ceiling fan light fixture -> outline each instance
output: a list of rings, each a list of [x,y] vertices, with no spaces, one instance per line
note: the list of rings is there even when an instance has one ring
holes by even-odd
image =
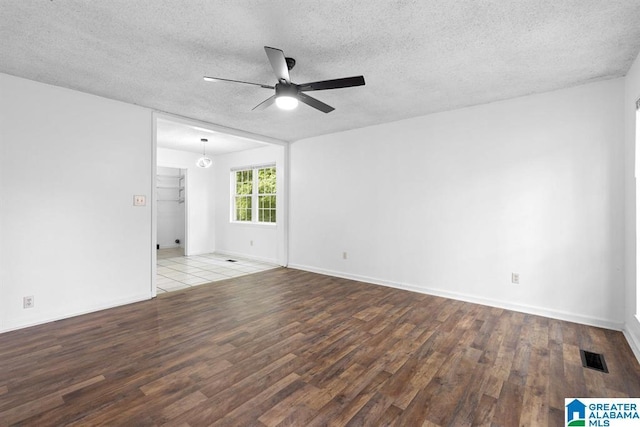
[[[275,102],[278,107],[283,110],[291,110],[295,109],[298,105],[298,99],[292,96],[284,95],[277,97]]]
[[[212,159],[206,156],[205,149],[205,145],[208,140],[202,137],[201,141],[203,144],[203,156],[199,158],[196,162],[197,167],[204,168],[209,168],[212,164]]]
[[[297,99],[298,92],[297,87],[291,84],[285,83],[280,83],[275,86],[276,92],[276,97],[275,102],[277,106],[281,109],[286,110],[290,110],[295,109],[298,105],[298,97]]]
[[[274,86],[258,83],[232,79],[204,76],[204,81],[220,81],[252,85],[267,89],[275,89],[275,94],[255,106],[252,110],[262,110],[274,104],[284,110],[294,110],[300,102],[324,113],[330,113],[335,108],[317,99],[306,94],[307,91],[320,91],[324,90],[346,88],[365,85],[365,81],[363,75],[334,79],[317,81],[300,84],[292,83],[289,72],[293,69],[296,63],[295,59],[285,56],[282,50],[270,47],[264,46],[265,51],[278,82]]]

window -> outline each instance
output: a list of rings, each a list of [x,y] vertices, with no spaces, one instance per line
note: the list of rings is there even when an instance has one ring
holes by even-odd
[[[258,169],[258,222],[263,222],[276,223],[276,171],[275,167]]]
[[[253,176],[253,170],[243,170],[241,171],[236,171],[235,175],[236,179],[235,189],[235,221],[252,221]]]
[[[268,165],[270,166],[260,166],[233,171],[234,188],[232,220],[239,222],[276,223],[276,166]]]

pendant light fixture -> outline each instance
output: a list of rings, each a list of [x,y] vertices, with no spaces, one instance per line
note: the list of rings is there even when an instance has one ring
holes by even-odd
[[[203,156],[198,159],[196,163],[197,166],[201,168],[207,168],[211,166],[212,164],[212,159],[206,156],[205,151],[205,145],[208,140],[202,137],[201,141],[203,144]]]

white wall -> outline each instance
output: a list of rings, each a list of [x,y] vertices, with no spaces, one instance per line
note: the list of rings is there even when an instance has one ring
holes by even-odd
[[[281,264],[286,264],[284,246],[286,217],[285,212],[286,201],[285,186],[285,148],[281,146],[271,145],[263,148],[248,150],[214,157],[215,181],[215,192],[218,196],[216,207],[216,252]],[[231,223],[231,168],[250,166],[275,163],[277,172],[277,225]]]
[[[624,251],[623,101],[624,79],[618,79],[588,85],[298,141],[291,145],[290,266],[309,270],[405,288],[586,323],[621,328],[624,320]],[[511,284],[511,272],[520,273],[520,285]]]
[[[204,169],[196,166],[196,161],[201,155],[195,153],[161,148],[157,148],[157,165],[163,167],[169,167],[186,169],[186,219],[187,223],[185,255],[189,256],[215,252],[215,209],[214,166]]]
[[[291,265],[297,267],[611,327],[624,327],[637,352],[640,327],[636,315],[635,182],[633,176],[635,145],[634,101],[640,96],[640,59],[636,61],[625,78],[300,141],[291,146]],[[150,110],[90,95],[0,74],[0,332],[150,297],[153,233],[150,207],[132,207],[134,193],[153,198],[152,125]],[[206,202],[192,220],[204,224],[194,252],[201,253],[216,250],[284,263],[283,228],[229,224],[229,168],[276,160],[280,174],[284,171],[285,148],[270,146],[271,154],[245,152],[216,158],[217,166],[203,180],[216,185],[203,185],[191,197]],[[195,154],[170,155],[158,149],[158,164],[195,169]],[[279,175],[279,203],[286,205],[285,178]],[[22,297],[35,295],[35,309],[22,309]],[[521,286],[509,284],[511,271],[521,273]],[[226,195],[216,207],[210,192]]]
[[[636,206],[637,201],[636,194],[636,184],[634,174],[634,168],[638,168],[640,173],[640,162],[637,162],[635,149],[636,141],[636,117],[635,101],[640,98],[640,55],[630,69],[625,79],[624,117],[625,121],[625,144],[624,148],[625,164],[625,224],[626,228],[625,237],[625,281],[626,285],[625,294],[625,334],[637,357],[640,361],[640,322],[637,316],[638,312],[638,300],[636,271],[637,267],[636,235],[637,231]]]
[[[58,87],[0,74],[0,201],[0,332],[103,308],[149,298],[151,294],[151,207],[133,207],[133,195],[152,196],[152,114],[150,110]],[[23,296],[35,296],[35,308],[22,309]]]

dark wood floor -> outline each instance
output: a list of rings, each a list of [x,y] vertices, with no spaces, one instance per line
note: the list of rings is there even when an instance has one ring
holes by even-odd
[[[287,269],[279,269],[164,295],[152,300],[0,335],[0,425],[54,425],[203,426],[208,425],[269,426],[374,425],[425,426],[467,425],[526,426],[563,425],[564,397],[640,397],[640,368],[621,333],[536,316]],[[581,367],[579,348],[604,353],[610,373],[606,374]]]

